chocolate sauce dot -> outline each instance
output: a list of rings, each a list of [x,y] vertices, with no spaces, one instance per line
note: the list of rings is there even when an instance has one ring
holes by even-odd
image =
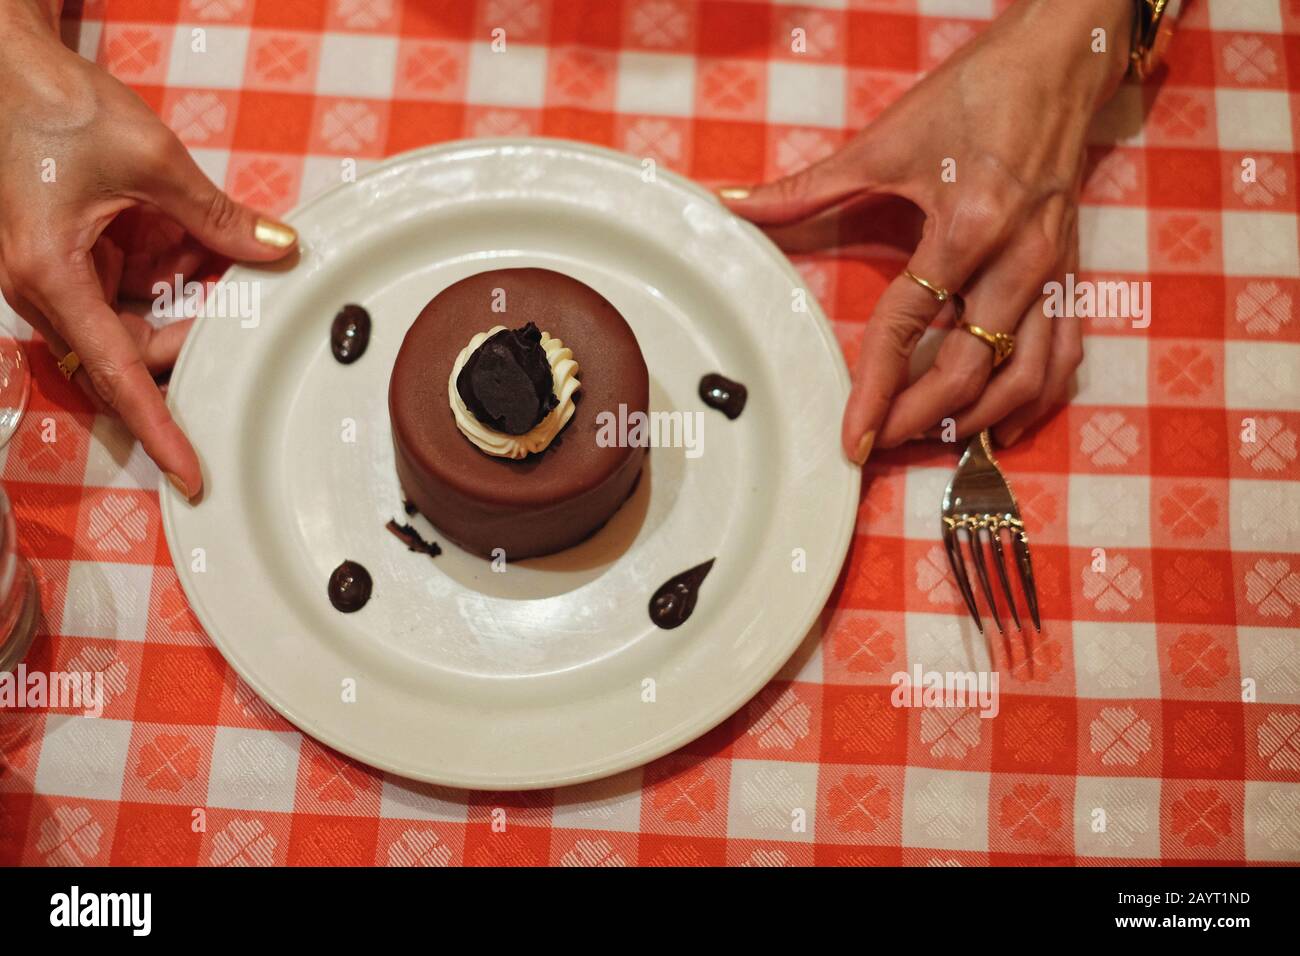
[[[373,585],[372,579],[366,568],[358,563],[350,560],[344,560],[331,574],[328,585],[328,594],[331,604],[338,610],[345,613],[352,613],[363,607],[370,598]]]
[[[333,355],[341,364],[350,364],[360,358],[367,348],[371,327],[371,318],[367,310],[357,304],[346,304],[336,315],[331,326],[330,338]]]
[[[649,603],[649,612],[652,622],[661,628],[672,629],[684,623],[691,615],[696,605],[700,586],[714,564],[715,559],[711,559],[669,579],[655,591]]]
[[[747,399],[747,388],[742,384],[731,380],[717,373],[710,373],[701,378],[698,391],[701,398],[708,406],[720,411],[733,421],[743,412]]]

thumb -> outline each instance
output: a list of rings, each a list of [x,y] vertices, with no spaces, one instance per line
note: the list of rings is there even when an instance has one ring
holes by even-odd
[[[768,183],[755,186],[729,186],[718,189],[717,194],[726,206],[738,215],[760,225],[781,225],[805,219],[855,196],[877,188],[878,182],[875,169],[864,139],[859,137],[836,152],[796,173]]]
[[[209,180],[184,147],[178,142],[174,161],[169,164],[164,178],[149,185],[149,197],[158,207],[209,249],[231,259],[246,261],[270,261],[282,258],[297,246],[297,233],[291,226],[262,215],[233,199]]]

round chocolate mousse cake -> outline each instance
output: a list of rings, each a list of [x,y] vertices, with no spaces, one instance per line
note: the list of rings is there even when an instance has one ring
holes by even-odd
[[[389,401],[398,476],[407,499],[447,537],[468,550],[490,558],[500,548],[508,561],[546,554],[577,544],[599,529],[632,493],[644,462],[646,447],[598,441],[600,413],[647,412],[648,372],[634,334],[617,310],[597,292],[575,279],[550,270],[529,268],[488,271],[463,279],[437,294],[418,315],[400,347],[390,381]]]

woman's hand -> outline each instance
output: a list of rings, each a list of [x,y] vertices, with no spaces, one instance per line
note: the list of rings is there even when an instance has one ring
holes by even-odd
[[[114,409],[175,486],[190,498],[200,492],[202,481],[197,455],[169,412],[153,376],[169,369],[179,350],[189,323],[176,323],[157,330],[143,317],[115,309],[117,293],[151,297],[153,283],[195,271],[207,255],[199,244],[233,259],[265,261],[283,258],[297,244],[294,231],[233,201],[203,174],[179,140],[132,91],[99,68],[64,47],[58,35],[56,10],[47,0],[0,0],[0,290],[10,305],[45,337],[56,357],[75,350],[82,364],[74,379],[98,401]],[[142,220],[163,222],[147,230],[156,240],[148,249],[138,244]]]
[[[1084,161],[1085,133],[1095,111],[1113,93],[1126,68],[1134,6],[1132,0],[1020,0],[983,33],[909,91],[838,152],[795,175],[752,189],[722,189],[719,194],[736,213],[764,226],[790,223],[867,193],[895,194],[915,203],[926,215],[922,236],[906,268],[933,285],[964,295],[968,321],[989,331],[1014,334],[1014,355],[994,372],[992,348],[964,331],[945,338],[933,367],[904,389],[911,350],[942,307],[932,294],[901,273],[884,291],[866,328],[841,434],[848,457],[863,463],[873,447],[891,447],[921,435],[952,416],[959,437],[996,425],[998,439],[1006,445],[1063,396],[1083,353],[1079,319],[1046,317],[1041,306],[1044,284],[1077,268],[1077,201]],[[1105,29],[1106,53],[1093,52],[1094,30]]]

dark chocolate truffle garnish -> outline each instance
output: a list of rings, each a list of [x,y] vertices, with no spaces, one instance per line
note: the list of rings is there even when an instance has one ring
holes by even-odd
[[[534,323],[530,322],[518,330],[504,329],[487,338],[468,358],[457,377],[456,388],[466,406],[481,423],[499,432],[514,435],[525,434],[542,421],[559,402],[552,390],[553,375],[545,350],[541,345],[541,332]]]
[[[656,590],[649,603],[649,612],[652,622],[661,628],[672,629],[684,623],[691,615],[696,605],[700,586],[712,567],[716,559],[711,559],[671,578]]]
[[[366,568],[357,562],[345,559],[331,574],[328,585],[328,594],[331,604],[338,610],[345,613],[352,613],[362,608],[370,598],[372,590],[372,579]]]
[[[350,364],[358,359],[367,348],[371,327],[371,319],[367,310],[357,304],[346,304],[336,315],[332,323],[330,337],[333,355],[341,364]]]
[[[701,378],[698,390],[701,399],[710,407],[720,411],[730,419],[735,420],[744,409],[747,399],[747,388],[742,384],[731,380],[717,373],[710,373]]]
[[[427,554],[431,557],[437,557],[442,553],[442,549],[436,542],[426,541],[410,523],[399,523],[395,518],[387,522],[386,527],[391,533],[404,543],[410,551]]]

